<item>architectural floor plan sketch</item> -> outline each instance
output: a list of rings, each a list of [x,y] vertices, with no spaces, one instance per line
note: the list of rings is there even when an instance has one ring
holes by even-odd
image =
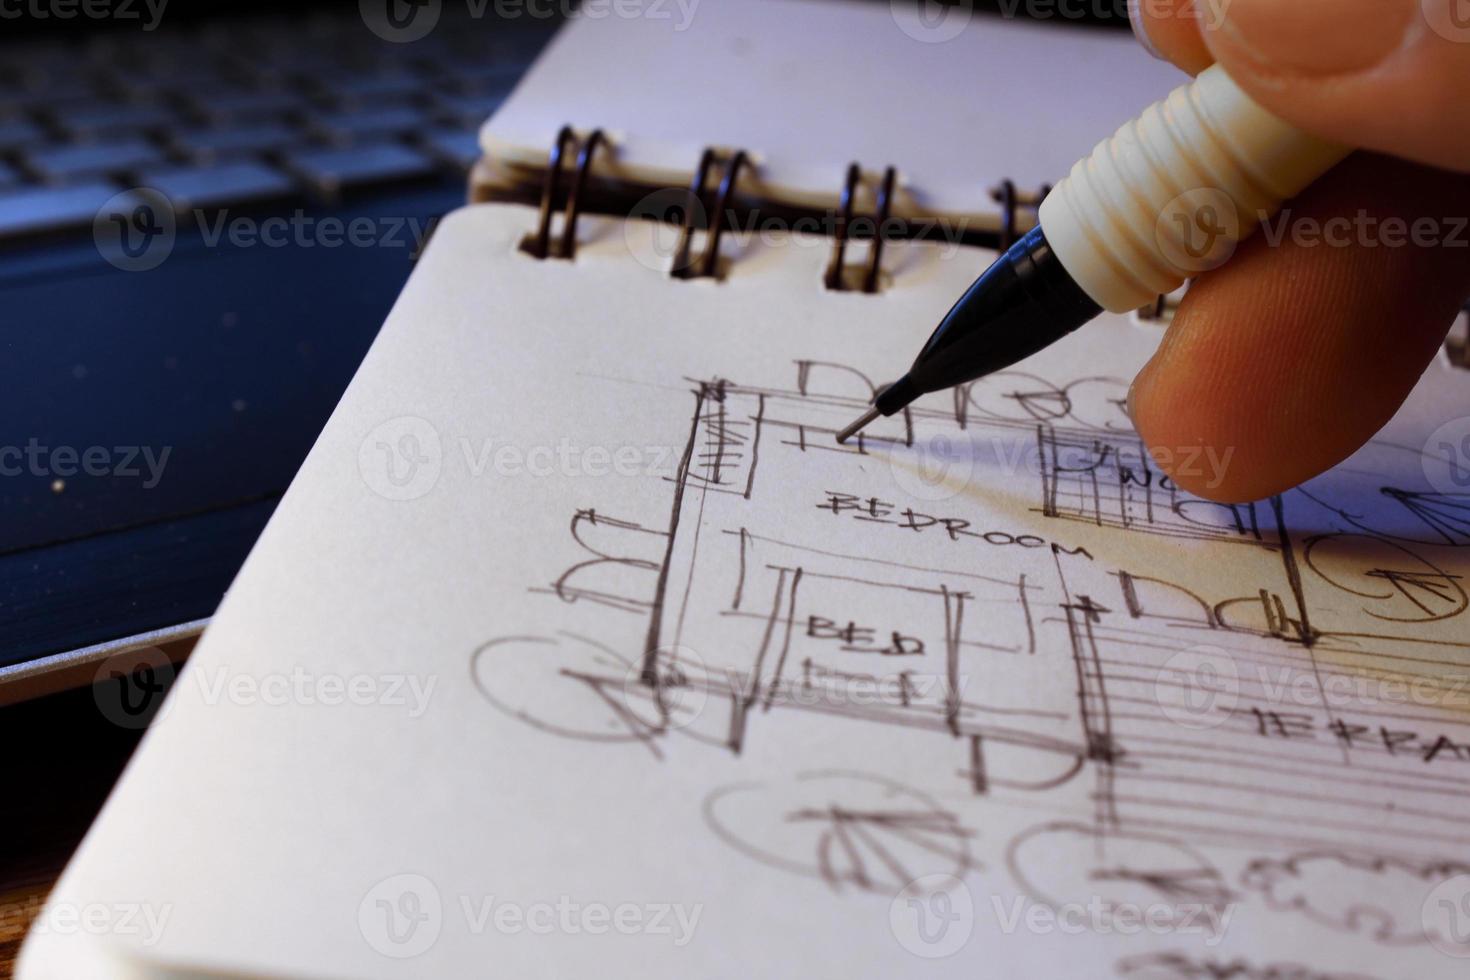
[[[669,778],[697,752],[739,757],[754,743],[782,744],[790,768],[727,782],[690,801],[718,839],[753,863],[825,881],[837,902],[856,890],[890,894],[923,875],[982,875],[1053,907],[1100,894],[1104,903],[1252,910],[1331,941],[1416,949],[1447,941],[1421,913],[1428,891],[1470,868],[1470,708],[1467,594],[1470,495],[1439,492],[1427,483],[1421,447],[1377,442],[1344,467],[1302,488],[1256,504],[1217,505],[1180,492],[1154,466],[1122,413],[1123,380],[999,374],[881,422],[848,447],[834,444],[833,428],[871,397],[872,380],[841,364],[798,360],[762,379],[684,378],[684,393],[659,393],[688,423],[674,475],[650,479],[648,511],[608,514],[592,498],[566,515],[566,572],[552,582],[528,582],[529,601],[563,605],[563,630],[494,639],[475,651],[472,672],[488,704],[553,737],[585,741],[587,752],[646,756],[648,780]],[[1238,960],[1235,973],[1192,952],[1167,950],[1117,961],[1116,975],[1133,977],[1264,976],[1270,964]]]

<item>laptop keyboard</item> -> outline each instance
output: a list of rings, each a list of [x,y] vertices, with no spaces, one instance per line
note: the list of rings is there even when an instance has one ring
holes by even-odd
[[[402,46],[377,39],[349,5],[346,11],[307,22],[252,21],[216,23],[195,30],[0,44],[0,244],[90,227],[99,209],[117,193],[134,187],[155,187],[179,209],[259,206],[270,201],[332,203],[343,194],[425,180],[462,176],[479,156],[477,133],[557,26],[549,20],[476,21],[462,25],[444,23],[428,38]]]

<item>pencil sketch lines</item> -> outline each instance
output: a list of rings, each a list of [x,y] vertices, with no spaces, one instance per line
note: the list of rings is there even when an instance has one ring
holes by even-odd
[[[1415,483],[1419,455],[1384,443],[1363,462],[1266,501],[1226,505],[1191,497],[1160,472],[1123,414],[1124,381],[1006,372],[918,402],[840,447],[832,435],[873,397],[872,379],[841,362],[796,360],[784,383],[751,384],[717,376],[691,377],[682,403],[650,387],[668,405],[665,431],[682,449],[673,479],[649,481],[647,500],[576,498],[565,543],[547,542],[558,563],[531,588],[555,625],[490,640],[472,653],[475,688],[496,713],[596,752],[633,752],[654,778],[702,778],[701,757],[748,777],[702,783],[703,817],[716,839],[767,866],[819,879],[835,892],[888,890],[924,874],[1003,867],[1032,900],[1060,905],[1086,898],[1215,910],[1241,903],[1382,946],[1423,942],[1402,885],[1455,871],[1470,852],[1470,701],[1466,574],[1470,574],[1470,498]],[[1125,977],[1269,976],[1272,966],[1180,956],[1119,963]],[[925,483],[920,455],[941,446],[964,479]],[[997,813],[1010,818],[1007,835],[980,833]]]

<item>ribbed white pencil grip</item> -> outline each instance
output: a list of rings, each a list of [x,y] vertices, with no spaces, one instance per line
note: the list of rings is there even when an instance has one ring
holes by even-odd
[[[1136,309],[1179,287],[1187,279],[1222,263],[1255,227],[1344,156],[1348,150],[1306,135],[1254,103],[1217,64],[1151,106],[1077,164],[1043,201],[1038,215],[1045,234],[1065,269],[1100,306],[1115,313]]]

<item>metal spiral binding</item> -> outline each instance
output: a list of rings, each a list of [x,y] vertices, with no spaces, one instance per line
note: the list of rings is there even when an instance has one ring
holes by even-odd
[[[522,242],[520,249],[539,259],[556,258],[571,260],[575,258],[577,221],[580,213],[580,205],[593,157],[598,149],[606,143],[603,131],[597,128],[581,141],[577,156],[576,169],[567,195],[564,219],[556,250],[551,249],[551,227],[553,211],[561,182],[562,162],[568,155],[568,149],[578,138],[570,125],[565,125],[558,133],[549,155],[547,173],[542,192],[537,230]]]
[[[687,194],[683,226],[675,249],[671,276],[682,279],[713,277],[717,275],[720,239],[728,216],[730,202],[741,171],[749,160],[744,150],[737,150],[722,159],[720,152],[708,147],[702,155]],[[723,162],[724,168],[713,211],[713,221],[703,221],[708,227],[708,239],[705,249],[697,263],[692,261],[689,254],[694,233],[701,217],[705,215],[703,204],[710,175],[716,162]]]
[[[857,162],[849,164],[840,200],[832,257],[824,278],[825,287],[834,291],[845,291],[844,266],[846,249],[851,233],[855,192],[863,174]],[[885,171],[877,193],[873,219],[875,224],[872,236],[867,268],[862,281],[862,292],[870,294],[877,292],[881,270],[881,261],[886,229],[889,220],[896,177],[896,169],[890,165]]]

